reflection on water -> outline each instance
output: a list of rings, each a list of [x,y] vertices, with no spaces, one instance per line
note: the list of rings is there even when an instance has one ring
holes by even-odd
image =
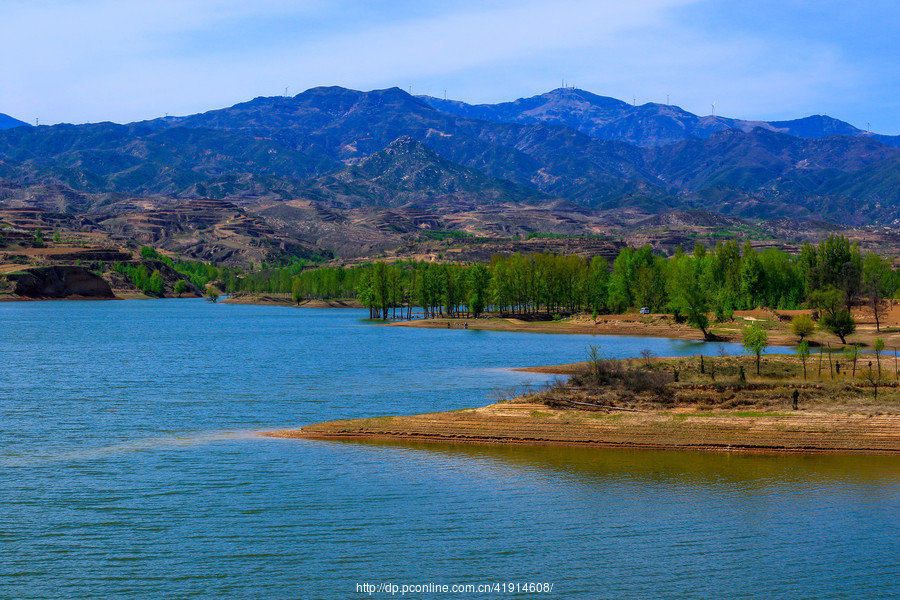
[[[348,444],[419,451],[423,461],[442,459],[434,457],[449,457],[466,462],[477,461],[483,465],[496,465],[526,469],[553,470],[560,475],[587,482],[593,479],[624,478],[667,484],[674,482],[690,481],[702,484],[726,483],[752,486],[792,484],[815,485],[838,482],[842,485],[854,486],[883,485],[888,489],[900,486],[900,459],[893,456],[868,456],[831,454],[793,454],[644,450],[550,446],[534,446],[495,444],[463,444],[385,440],[343,440],[334,442],[315,442],[311,443]]]

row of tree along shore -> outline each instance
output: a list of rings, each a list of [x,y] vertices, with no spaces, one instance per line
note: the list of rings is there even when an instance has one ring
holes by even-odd
[[[709,250],[698,243],[691,254],[679,250],[669,257],[654,254],[649,246],[623,249],[611,265],[599,255],[589,261],[581,257],[539,253],[494,256],[489,264],[454,264],[405,261],[389,263],[379,261],[355,267],[316,267],[300,262],[284,267],[245,271],[195,263],[175,263],[175,268],[189,276],[198,287],[213,282],[227,293],[291,293],[294,301],[355,298],[370,309],[372,318],[410,318],[416,306],[427,316],[474,317],[487,310],[506,316],[547,316],[585,312],[597,315],[645,308],[654,313],[671,313],[707,334],[710,313],[717,320],[730,320],[733,311],[757,308],[788,309],[810,308],[819,312],[820,323],[842,338],[853,331],[852,307],[863,304],[872,307],[878,327],[887,299],[892,299],[900,286],[900,278],[890,260],[874,252],[864,252],[842,235],[833,235],[816,245],[805,243],[797,256],[775,248],[758,251],[747,242],[726,241]]]

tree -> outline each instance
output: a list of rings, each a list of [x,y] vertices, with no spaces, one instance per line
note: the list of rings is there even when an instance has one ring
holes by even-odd
[[[825,315],[833,315],[842,309],[843,298],[841,292],[833,286],[824,286],[809,293],[809,303]]]
[[[833,314],[826,314],[822,319],[822,324],[826,329],[840,338],[842,344],[846,344],[846,336],[855,332],[856,326],[855,321],[848,311],[844,310],[840,310]]]
[[[600,256],[595,256],[591,261],[587,277],[586,288],[585,292],[587,304],[592,313],[599,313],[607,310],[607,306],[609,289],[609,275],[608,263],[606,259]]]
[[[375,303],[375,298],[374,289],[372,283],[371,271],[367,269],[363,273],[357,287],[357,300],[369,309],[369,317],[373,319],[377,317],[377,311]]]
[[[600,345],[591,344],[587,347],[586,352],[588,360],[589,371],[594,384],[599,386],[602,382],[601,372],[603,367],[604,359],[602,354]]]
[[[809,315],[805,314],[801,314],[792,318],[790,325],[791,332],[799,337],[801,342],[807,336],[814,332],[816,326],[815,323]]]
[[[304,297],[303,282],[300,277],[295,277],[292,282],[291,288],[292,299],[298,306]]]
[[[881,370],[880,359],[881,353],[885,347],[885,343],[883,339],[879,337],[875,339],[874,346],[874,351],[876,356],[878,368],[878,374],[879,380],[881,377]]]
[[[669,288],[670,304],[673,311],[683,313],[691,326],[700,329],[705,339],[710,338],[707,328],[709,324],[707,313],[706,295],[701,287],[700,278],[696,268],[696,261],[685,255],[672,258],[670,267]]]
[[[865,370],[861,372],[861,377],[866,381],[873,387],[874,391],[874,400],[877,401],[878,391],[878,387],[880,383],[880,377],[876,373],[871,367],[871,361],[869,364],[870,366]]]
[[[214,286],[208,285],[206,289],[206,299],[212,303],[216,303],[220,297],[220,293],[218,289]]]
[[[768,339],[767,332],[757,323],[753,323],[751,326],[745,327],[742,334],[743,346],[746,350],[756,355],[757,376],[760,374],[760,366],[761,354],[764,353],[768,346]]]
[[[844,351],[845,356],[847,360],[852,362],[852,376],[856,376],[856,365],[859,357],[861,346],[857,343],[846,349]]]
[[[485,309],[486,303],[487,292],[490,282],[490,272],[484,264],[479,263],[470,269],[469,274],[469,289],[468,308],[475,318]]]
[[[179,297],[188,290],[186,281],[182,280],[179,280],[174,284],[173,292]]]
[[[808,341],[804,340],[800,342],[797,348],[797,355],[801,360],[803,365],[804,375],[804,381],[807,377],[806,363],[810,353]]]
[[[876,323],[876,331],[880,331],[880,318],[881,306],[886,295],[888,294],[893,273],[889,262],[875,253],[868,253],[865,257],[863,263],[863,287],[867,298],[873,310]]]
[[[152,294],[162,296],[164,293],[164,283],[161,274],[159,270],[154,270],[147,283],[146,292]]]
[[[384,262],[376,261],[373,266],[371,277],[373,297],[373,301],[376,311],[380,311],[381,319],[388,320],[388,311],[391,302],[389,268]]]
[[[608,306],[614,312],[621,313],[634,304],[630,285],[634,278],[634,256],[635,252],[631,247],[625,246],[614,261],[609,280]]]
[[[758,255],[748,240],[743,247],[742,260],[740,273],[741,279],[741,292],[744,299],[744,306],[750,310],[764,303],[765,275],[763,268]]]

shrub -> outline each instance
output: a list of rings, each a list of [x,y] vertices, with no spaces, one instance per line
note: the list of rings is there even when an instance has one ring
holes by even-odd
[[[790,325],[791,332],[799,337],[801,341],[807,336],[814,332],[816,326],[815,323],[809,315],[801,314],[792,318]]]

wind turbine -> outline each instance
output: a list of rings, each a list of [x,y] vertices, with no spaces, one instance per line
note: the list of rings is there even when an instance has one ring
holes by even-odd
[[[715,109],[717,102],[718,101],[714,101],[711,105],[712,111],[712,116],[715,117]]]

